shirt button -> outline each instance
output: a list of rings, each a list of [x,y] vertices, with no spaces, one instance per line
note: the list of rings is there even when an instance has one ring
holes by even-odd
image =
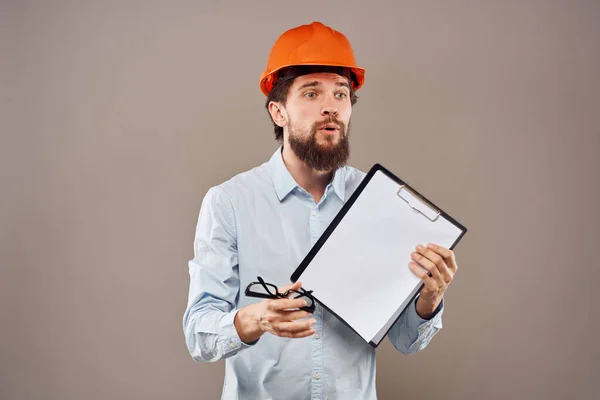
[[[319,339],[320,338],[320,334],[318,333],[316,333],[315,336],[316,339]]]
[[[236,349],[237,347],[237,345],[236,344],[232,342],[230,346],[231,346],[232,349]]]
[[[319,380],[321,376],[320,373],[316,373],[314,376],[316,380]]]
[[[312,216],[316,216],[317,212],[318,211],[314,210],[312,212]]]

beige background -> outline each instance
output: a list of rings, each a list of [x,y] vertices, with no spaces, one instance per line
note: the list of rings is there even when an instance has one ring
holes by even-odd
[[[354,111],[351,164],[365,170],[377,161],[394,171],[467,226],[470,231],[456,249],[460,270],[446,297],[444,328],[424,352],[408,357],[395,352],[387,340],[378,351],[378,387],[380,399],[598,399],[600,359],[598,336],[598,264],[600,109],[600,3],[596,1],[338,1],[266,2],[136,1],[0,1],[0,269],[0,399],[215,399],[220,397],[224,363],[195,364],[186,352],[181,323],[188,289],[187,261],[191,258],[194,228],[201,200],[208,188],[267,160],[276,146],[258,83],[271,45],[283,30],[318,19],[345,33],[353,44],[360,65],[367,69],[366,82]]]

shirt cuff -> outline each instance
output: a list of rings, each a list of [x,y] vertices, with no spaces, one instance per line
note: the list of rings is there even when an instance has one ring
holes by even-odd
[[[424,319],[420,317],[416,311],[416,304],[419,297],[418,295],[412,304],[409,308],[407,314],[407,325],[412,329],[418,330],[420,336],[421,335],[433,325],[437,326],[441,325],[441,319],[443,308],[444,302],[443,298],[437,308],[434,311],[433,315],[428,319]]]
[[[253,342],[247,344],[241,340],[234,324],[234,320],[236,315],[239,310],[236,309],[226,314],[220,321],[220,330],[223,339],[220,344],[222,353],[230,356],[235,354],[241,350],[251,347],[257,343],[259,339]]]

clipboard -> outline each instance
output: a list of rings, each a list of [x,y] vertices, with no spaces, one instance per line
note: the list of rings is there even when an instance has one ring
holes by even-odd
[[[437,243],[452,250],[467,232],[465,227],[380,164],[375,164],[370,170],[291,276],[292,283],[301,280],[304,287],[310,288],[314,300],[338,318],[376,349],[394,324],[406,310],[423,287],[422,281],[409,269],[410,255],[417,244]]]

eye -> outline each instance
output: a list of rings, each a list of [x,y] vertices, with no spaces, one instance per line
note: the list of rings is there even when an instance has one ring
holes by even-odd
[[[305,97],[312,98],[310,99],[316,98],[316,93],[314,92],[308,92],[304,94]]]
[[[340,92],[336,94],[336,97],[340,98],[338,99],[343,99],[347,98],[347,94],[343,92]]]

